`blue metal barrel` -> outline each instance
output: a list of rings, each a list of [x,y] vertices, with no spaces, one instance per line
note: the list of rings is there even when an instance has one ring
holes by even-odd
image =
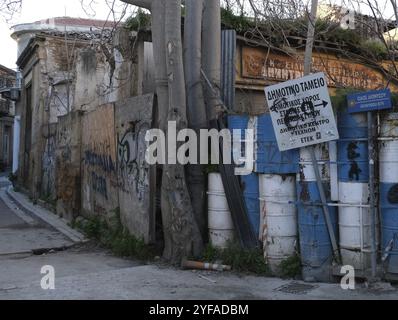
[[[369,179],[368,141],[368,128],[366,115],[360,114],[350,114],[347,112],[341,112],[338,116],[338,128],[340,136],[340,140],[338,142],[338,176],[340,182],[357,182],[368,183]]]
[[[259,190],[259,178],[257,174],[253,173],[246,176],[241,176],[241,183],[243,191],[243,195],[248,213],[250,222],[256,235],[259,235],[260,229],[260,213]]]
[[[382,254],[387,253],[387,258],[385,264],[387,274],[387,278],[394,280],[398,280],[398,113],[390,113],[383,116],[381,127],[381,140],[379,144],[380,148],[379,153],[380,175],[380,198],[381,220],[382,244]]]
[[[311,154],[308,148],[302,148],[300,151],[300,172],[297,176],[298,221],[299,227],[300,250],[303,269],[302,273],[305,281],[316,281],[327,282],[332,280],[332,272],[331,268],[333,257],[333,252],[329,232],[327,227],[317,183],[313,164]],[[313,147],[317,161],[317,165],[319,170],[328,202],[330,202],[330,177],[329,152],[327,144],[320,144]],[[333,207],[329,207],[329,211],[333,227],[337,239],[337,210]]]
[[[313,181],[309,182],[299,181],[297,185],[298,198],[300,199],[298,206],[298,218],[300,245],[301,259],[303,267],[303,275],[305,280],[309,279],[319,281],[331,281],[331,272],[330,268],[333,257],[333,251],[329,234],[324,214],[318,189],[317,183]],[[329,206],[329,211],[336,236],[337,234],[337,209]],[[329,189],[328,183],[324,183],[325,190]]]
[[[370,222],[371,218],[369,208],[360,206],[369,204],[369,185],[368,132],[367,113],[350,114],[347,112],[341,112],[338,116],[338,124],[340,136],[338,143],[338,169],[339,191],[339,219],[340,249],[343,265],[350,265],[359,270],[365,270],[371,267],[371,230]]]
[[[271,116],[268,114],[263,114],[257,118],[257,133],[256,137],[257,143],[255,170],[257,173],[268,174],[293,174],[299,172],[299,150],[295,150],[280,152],[277,143],[272,123]]]
[[[398,204],[398,183],[380,183],[380,206],[382,214],[382,231],[383,245],[382,249],[385,251],[387,249],[389,253],[387,263],[387,271],[392,274],[398,274]]]
[[[260,228],[260,213],[259,190],[259,178],[256,173],[252,173],[252,174],[244,176],[240,176],[241,184],[243,192],[243,195],[247,210],[249,219],[254,232],[258,235]],[[249,120],[249,116],[245,115],[232,115],[228,117],[228,128],[231,130],[238,129],[242,130],[241,139],[244,140],[245,138],[245,129],[247,129]],[[242,146],[242,153],[244,149]]]

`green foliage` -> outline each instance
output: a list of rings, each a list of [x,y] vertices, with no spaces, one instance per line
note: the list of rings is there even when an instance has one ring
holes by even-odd
[[[239,16],[235,15],[232,11],[224,8],[221,8],[221,20],[223,24],[229,28],[235,29],[238,32],[242,32],[254,27],[254,23],[251,22],[250,19],[244,16]]]
[[[257,26],[254,20],[248,17],[235,15],[232,10],[221,8],[221,15],[222,23],[227,27],[235,29],[239,34],[257,28],[257,31],[261,31],[266,38],[276,45],[285,43],[285,38],[290,36],[303,38],[307,38],[307,27],[308,23],[306,18],[288,19],[276,19],[271,18],[267,20],[259,21]],[[344,47],[348,51],[358,54],[363,54],[375,60],[382,60],[388,58],[388,51],[382,41],[363,38],[358,30],[345,29],[341,28],[339,24],[325,19],[318,19],[316,22],[316,39]]]
[[[347,45],[352,47],[356,47],[360,46],[360,45],[363,40],[358,32],[354,30],[341,28],[340,26],[327,20],[323,19],[319,19],[316,23],[316,36],[318,40],[322,40],[342,45]]]
[[[84,232],[88,238],[92,239],[97,241],[105,247],[110,249],[115,255],[123,257],[129,257],[136,258],[140,260],[152,260],[156,255],[153,248],[145,244],[145,243],[142,239],[138,239],[130,234],[123,226],[120,219],[120,213],[119,209],[116,209],[113,216],[106,221],[104,218],[98,216],[85,220],[75,221],[72,226]]]
[[[262,250],[258,249],[248,250],[242,249],[239,244],[233,243],[229,243],[228,247],[224,249],[213,248],[215,247],[209,245],[205,248],[202,259],[203,261],[213,263],[220,260],[223,264],[232,266],[233,271],[254,273],[260,275],[271,275],[264,259]]]
[[[124,26],[128,29],[134,31],[139,31],[143,29],[149,28],[151,25],[151,15],[147,13],[145,13],[142,9],[138,9],[136,15],[131,17],[127,19]]]
[[[302,270],[300,257],[298,255],[294,255],[282,261],[279,267],[279,272],[281,277],[284,278],[294,278],[300,275]]]
[[[206,164],[208,165],[204,165],[202,166],[203,170],[203,173],[207,175],[211,173],[219,173],[219,166],[214,164]]]
[[[362,42],[361,45],[361,49],[369,55],[377,60],[381,60],[389,58],[388,57],[388,51],[386,47],[381,41],[377,40],[368,39],[368,40]]]
[[[336,94],[333,96],[331,96],[331,100],[333,108],[337,111],[343,111],[347,110],[347,95],[361,92],[361,91],[357,89],[347,88],[336,89]]]

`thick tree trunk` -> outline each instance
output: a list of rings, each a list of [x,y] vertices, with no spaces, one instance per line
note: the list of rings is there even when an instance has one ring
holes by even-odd
[[[210,89],[206,84],[205,88],[205,98],[207,110],[207,117],[210,122],[217,118],[217,114],[220,101],[221,73],[221,23],[220,0],[205,0],[204,4],[203,21],[203,29],[202,34],[203,38],[202,43],[202,65],[205,74],[212,84],[214,91]]]
[[[202,28],[203,0],[186,0],[185,13],[184,44],[184,66],[186,82],[188,126],[196,132],[199,138],[200,129],[207,129],[206,110],[201,79],[201,54]],[[206,178],[202,170],[202,165],[189,164],[187,167],[187,181],[191,199],[195,219],[204,240],[207,238],[206,192]]]
[[[177,263],[181,262],[181,258],[186,257],[192,254],[199,255],[203,249],[203,244],[194,216],[189,193],[185,179],[185,167],[178,163],[174,165],[170,164],[166,165],[164,171],[163,176],[162,191],[164,195],[162,202],[163,221],[165,230],[171,237],[171,242],[165,244],[165,257],[171,261]],[[181,34],[181,0],[167,0],[165,14],[166,18],[165,29],[166,33],[165,38],[168,80],[169,86],[169,106],[168,121],[177,121],[177,132],[188,127],[186,112],[186,97]]]
[[[181,0],[123,0],[123,1],[149,9],[152,13],[152,32],[156,77],[156,89],[158,98],[159,114],[159,127],[166,133],[168,121],[177,121],[177,130],[187,128],[186,103],[185,81],[183,64],[181,30]],[[163,166],[161,205],[165,245],[164,258],[175,264],[180,263],[182,258],[192,255],[200,255],[203,249],[203,242],[193,215],[191,201],[185,179],[184,166],[179,164],[168,164]]]

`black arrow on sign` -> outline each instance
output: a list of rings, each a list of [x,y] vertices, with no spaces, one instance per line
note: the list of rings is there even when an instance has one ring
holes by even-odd
[[[322,103],[315,105],[315,107],[322,107],[323,105],[324,109],[328,104],[328,102],[323,100]]]

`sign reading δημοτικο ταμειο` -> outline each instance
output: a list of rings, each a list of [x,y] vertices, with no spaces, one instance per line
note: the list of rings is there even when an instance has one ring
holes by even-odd
[[[266,99],[269,107],[273,125],[280,151],[285,151],[331,141],[339,139],[339,136],[325,76],[323,73],[317,73],[305,77],[270,86],[265,88]]]

